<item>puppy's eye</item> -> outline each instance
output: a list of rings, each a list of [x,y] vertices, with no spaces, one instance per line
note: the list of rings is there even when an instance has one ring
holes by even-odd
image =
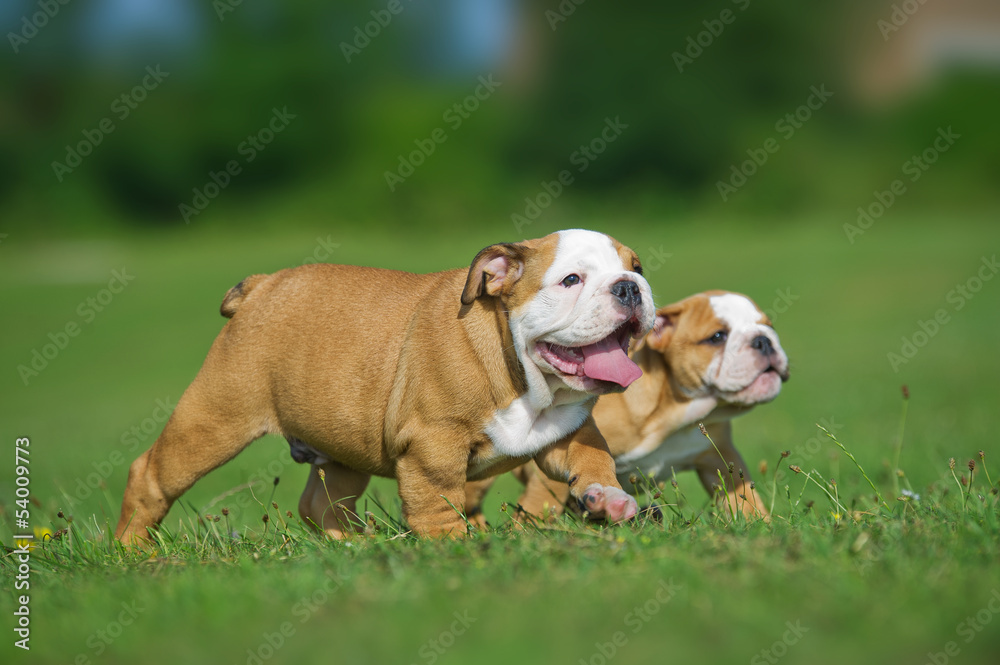
[[[633,267],[633,271],[640,275],[640,276],[644,274],[644,272],[642,266],[636,263]]]
[[[563,286],[568,288],[580,283],[582,281],[579,275],[575,274],[571,274],[564,278],[561,283]]]
[[[728,339],[728,335],[727,331],[723,330],[719,330],[710,337],[705,340],[706,343],[713,344],[720,344],[724,343]]]

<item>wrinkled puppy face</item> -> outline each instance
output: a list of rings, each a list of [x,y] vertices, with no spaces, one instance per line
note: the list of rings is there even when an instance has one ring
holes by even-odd
[[[514,245],[497,245],[485,248],[473,265],[462,302],[471,302],[470,285],[475,291],[477,262],[485,265],[482,292],[488,294],[492,288],[502,300],[509,314],[510,331],[531,392],[551,393],[562,387],[595,395],[622,391],[642,373],[627,355],[630,340],[641,337],[650,329],[655,314],[650,287],[641,274],[641,266],[635,253],[607,235],[585,230],[569,230]]]
[[[696,295],[658,311],[653,331],[647,339],[648,343],[662,352],[678,387],[689,397],[715,396],[723,403],[748,406],[770,401],[779,394],[782,382],[789,378],[788,359],[769,320],[749,298],[738,293],[715,291]]]

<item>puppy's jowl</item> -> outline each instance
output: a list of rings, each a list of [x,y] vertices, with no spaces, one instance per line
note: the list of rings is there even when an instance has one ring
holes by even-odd
[[[201,477],[238,454],[255,439],[272,432],[287,437],[297,458],[313,464],[298,508],[303,518],[337,537],[348,529],[356,500],[347,498],[332,508],[328,499],[361,495],[372,475],[397,477],[405,517],[414,532],[429,535],[465,531],[465,522],[449,504],[462,509],[466,481],[492,476],[532,460],[550,477],[568,483],[569,491],[593,513],[618,521],[636,513],[636,501],[621,490],[607,445],[590,415],[597,395],[622,391],[642,373],[627,355],[629,343],[650,331],[655,316],[650,289],[634,252],[606,235],[574,229],[517,244],[496,244],[481,250],[469,268],[422,275],[373,268],[315,264],[247,278],[227,293],[220,311],[229,318],[157,441],[131,467],[116,535],[124,540],[142,539],[166,514],[172,503]]]
[[[789,361],[767,316],[745,295],[711,290],[658,309],[653,330],[640,342],[631,357],[644,373],[627,392],[600,397],[592,414],[616,461],[619,482],[631,490],[630,477],[640,472],[655,481],[668,481],[674,471],[695,470],[707,491],[716,497],[720,509],[729,516],[739,513],[769,518],[760,495],[750,487],[750,473],[733,443],[731,419],[775,398],[787,378]],[[516,475],[527,485],[519,503],[527,513],[540,515],[547,510],[559,512],[569,493],[567,486],[544,477],[530,464],[516,470]],[[492,480],[469,483],[466,506],[474,511]],[[704,423],[716,446],[701,433],[697,424]]]

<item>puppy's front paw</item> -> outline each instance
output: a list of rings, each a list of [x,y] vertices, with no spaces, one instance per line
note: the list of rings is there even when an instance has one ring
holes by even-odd
[[[614,523],[630,519],[637,514],[638,508],[636,500],[621,489],[609,486],[605,486],[595,483],[585,489],[581,499],[583,506],[592,516],[599,517],[603,516]]]

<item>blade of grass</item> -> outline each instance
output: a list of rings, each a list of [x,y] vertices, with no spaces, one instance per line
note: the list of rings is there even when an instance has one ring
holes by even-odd
[[[816,425],[839,447],[858,468],[862,475],[872,488],[876,496],[883,507],[891,513],[891,510],[885,501],[882,495],[852,453],[831,433],[821,425]]]
[[[909,390],[907,386],[902,385],[903,402],[898,431],[895,449],[895,456],[892,469],[894,488],[894,492],[897,497],[900,495],[899,476],[900,478],[900,459],[908,407],[909,397]]]

